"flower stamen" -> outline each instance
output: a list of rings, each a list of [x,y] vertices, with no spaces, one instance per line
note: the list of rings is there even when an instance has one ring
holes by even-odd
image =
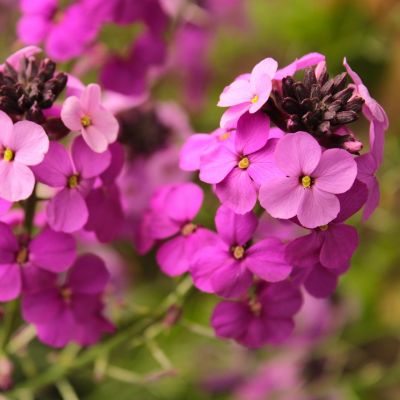
[[[241,169],[247,169],[249,167],[250,163],[250,162],[248,158],[249,157],[243,157],[238,163],[238,167]]]
[[[328,230],[328,225],[323,225],[318,228],[322,231],[324,231]]]
[[[22,247],[18,252],[16,257],[16,261],[19,265],[23,265],[24,264],[28,261],[29,255],[28,250],[26,247]]]
[[[243,258],[245,254],[245,248],[242,246],[235,246],[232,251],[233,255],[236,260],[239,260]]]
[[[75,175],[77,174],[70,176],[68,179],[68,187],[72,189],[75,189],[79,184],[79,175]]]
[[[301,178],[301,182],[304,188],[308,188],[311,187],[312,183],[312,178],[310,176],[306,175]]]
[[[92,123],[92,121],[90,117],[86,115],[84,115],[81,119],[81,123],[84,128],[85,128],[89,127]]]
[[[192,223],[186,223],[181,230],[181,234],[184,236],[188,236],[195,232],[196,228],[197,230],[197,225],[196,225]]]
[[[3,159],[8,162],[13,161],[15,156],[14,152],[10,149],[8,148],[4,151],[3,155]]]
[[[251,98],[251,103],[255,104],[256,103],[258,102],[259,98],[259,96],[258,95],[254,95],[252,99]]]

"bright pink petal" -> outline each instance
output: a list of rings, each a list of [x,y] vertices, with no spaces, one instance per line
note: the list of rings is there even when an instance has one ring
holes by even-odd
[[[340,203],[338,199],[334,194],[328,193],[318,189],[317,187],[303,189],[305,190],[298,211],[298,219],[303,226],[309,228],[315,228],[327,224],[337,217],[340,210]]]
[[[12,137],[14,127],[13,123],[11,119],[5,112],[0,110],[0,124],[1,128],[0,135],[0,145],[3,145],[4,147],[8,147]]]
[[[234,128],[236,127],[237,122],[241,116],[249,110],[249,103],[244,103],[233,106],[227,109],[223,114],[221,118],[220,125],[220,127],[225,129]]]
[[[0,161],[0,197],[8,201],[13,202],[27,199],[32,194],[35,183],[35,178],[33,173],[29,167],[23,164],[14,161],[10,162],[4,161]]]
[[[218,234],[229,246],[236,245],[245,245],[252,237],[256,229],[258,222],[258,220],[255,214],[251,212],[244,214],[235,214],[229,207],[222,205],[217,211],[215,218],[215,222]]]
[[[45,156],[44,160],[38,165],[33,167],[32,168],[38,180],[52,187],[66,187],[68,177],[74,174],[71,160],[69,155],[64,146],[56,142],[51,142],[50,145],[49,150]]]
[[[236,166],[238,162],[238,158],[236,154],[235,154],[225,146],[219,146],[213,150],[202,155],[200,165],[200,173],[199,178],[204,182],[213,184],[221,182],[232,170]]]
[[[15,260],[15,255],[20,247],[16,237],[13,233],[11,227],[7,223],[0,222],[0,264],[12,264]]]
[[[81,101],[82,108],[87,115],[90,116],[96,111],[97,111],[100,106],[101,102],[101,87],[97,84],[89,84],[82,93],[80,101]]]
[[[247,171],[239,168],[234,168],[228,176],[221,182],[216,185],[216,193],[221,203],[231,208],[235,212],[239,214],[244,214],[252,210],[256,203],[257,199],[257,191],[256,186],[250,177]]]
[[[354,182],[357,175],[357,165],[354,159],[347,151],[340,149],[328,149],[322,155],[318,165],[312,174],[313,178],[315,178],[315,188],[331,193],[343,193],[350,189]]]
[[[219,101],[217,105],[221,107],[228,107],[233,106],[244,103],[249,103],[250,106],[250,101],[255,94],[252,91],[249,81],[240,79],[233,82],[228,86],[224,90],[221,94]]]
[[[275,218],[289,219],[296,215],[306,190],[300,185],[298,177],[280,177],[267,182],[260,187],[259,199],[262,206],[269,214]]]
[[[321,149],[318,143],[309,133],[303,132],[299,132],[292,134],[288,134],[281,138],[276,146],[275,155],[275,160],[277,165],[283,172],[289,176],[295,176],[299,177],[305,175],[311,175],[311,174],[319,163],[321,156]]]
[[[71,288],[73,292],[91,294],[95,294],[103,292],[110,279],[110,274],[107,269],[103,260],[99,257],[93,254],[85,254],[79,257],[71,269],[71,271],[68,277],[68,284]]]
[[[82,127],[81,119],[84,115],[81,106],[80,100],[75,96],[70,96],[64,101],[63,106],[61,112],[61,118],[66,127],[73,131],[80,131]]]
[[[308,67],[313,66],[325,60],[325,56],[319,53],[310,53],[305,55],[299,59],[297,59],[287,66],[283,68],[278,70],[274,77],[275,80],[280,80],[290,75],[294,75],[297,71]]]
[[[18,70],[20,65],[20,61],[24,58],[28,58],[34,55],[43,52],[41,51],[43,50],[36,46],[27,46],[17,51],[8,57],[6,61],[9,64],[15,69]]]
[[[59,231],[69,233],[80,230],[86,223],[88,219],[88,211],[86,203],[79,191],[72,189],[68,189],[66,188],[55,195],[55,197],[50,200],[47,206],[47,217],[49,225],[56,231]]]
[[[161,269],[166,275],[171,276],[178,276],[188,271],[189,267],[189,258],[190,256],[187,251],[187,245],[188,237],[178,236],[170,240],[169,240],[161,245],[158,250],[156,256],[157,261]]]
[[[202,189],[198,185],[188,182],[190,183],[184,183],[178,186],[169,192],[165,200],[165,211],[170,219],[178,221],[186,222],[193,220],[199,211],[202,205],[204,196]]]
[[[39,267],[55,273],[58,273],[64,271],[71,266],[76,256],[76,244],[73,237],[64,233],[59,232],[55,232],[47,228],[35,237],[29,246],[29,261]]]
[[[368,220],[378,206],[380,201],[380,190],[379,183],[375,177],[374,176],[371,184],[369,188],[369,195],[366,203],[365,206],[362,219],[364,222]]]
[[[244,262],[247,268],[262,279],[271,282],[278,282],[287,278],[290,274],[292,270],[292,266],[285,261],[285,245],[279,240],[275,238],[269,238],[257,243],[247,249]]]
[[[351,226],[343,224],[330,224],[327,230],[323,232],[324,239],[321,250],[320,259],[321,264],[325,267],[335,269],[340,268],[347,265],[352,257],[358,245],[358,234],[356,229]]]
[[[19,162],[26,165],[38,165],[44,158],[45,153],[49,150],[49,140],[43,128],[39,125],[30,121],[19,121],[14,126],[12,135],[8,141],[8,145],[15,153],[15,162]]]
[[[20,268],[18,264],[0,264],[0,301],[4,302],[16,299],[20,295],[21,291],[21,275]]]
[[[92,178],[98,176],[102,173],[109,167],[111,160],[111,153],[108,151],[99,154],[91,150],[82,138],[83,137],[77,137],[74,141],[72,147],[72,157],[76,170],[83,178],[87,179]]]
[[[196,134],[191,136],[190,136],[183,146],[180,153],[180,160],[179,164],[180,168],[186,171],[194,171],[200,169],[200,159],[203,153],[215,142],[215,138],[210,134]]]
[[[240,117],[237,127],[237,132],[235,138],[235,147],[237,152],[241,155],[248,155],[261,149],[267,143],[269,131],[269,119],[263,112],[253,114],[247,113]]]
[[[22,302],[22,308],[23,318],[30,323],[44,323],[56,319],[63,311],[64,306],[58,288],[50,288],[52,289],[45,290],[24,296]]]

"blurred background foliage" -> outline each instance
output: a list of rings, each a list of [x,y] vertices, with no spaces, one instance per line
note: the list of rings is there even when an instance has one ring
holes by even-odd
[[[306,400],[332,398],[351,400],[400,400],[400,135],[400,1],[392,0],[244,0],[248,12],[241,28],[219,26],[210,59],[212,77],[204,109],[190,112],[195,131],[208,132],[216,128],[222,111],[215,106],[220,92],[237,74],[250,70],[261,59],[268,56],[276,58],[282,66],[307,52],[316,51],[326,54],[330,73],[342,71],[342,60],[345,55],[370,89],[371,94],[388,110],[390,122],[384,163],[379,173],[382,195],[381,206],[370,220],[363,226],[356,220],[361,235],[361,244],[354,258],[352,268],[342,279],[336,296],[332,301],[341,321],[310,353],[310,359],[324,360],[316,366],[317,377],[307,381]],[[268,347],[258,351],[248,351],[228,342],[216,339],[209,327],[209,316],[218,299],[192,291],[185,305],[180,323],[157,336],[158,347],[152,344],[136,347],[132,342],[114,354],[111,360],[99,359],[94,368],[83,368],[72,376],[71,381],[81,399],[88,400],[156,400],[242,399],[232,394],[239,383],[254,373],[260,365],[280,351]],[[131,264],[132,290],[125,306],[134,310],[155,307],[174,286],[174,282],[159,273],[152,253],[142,260],[123,245],[119,250]],[[106,27],[101,38],[117,50],[137,34],[137,27],[127,33],[125,29]],[[3,57],[15,46],[14,38],[15,19],[1,20],[0,50]],[[164,79],[155,89],[159,98],[180,100],[179,80]],[[41,345],[35,345],[26,357],[27,372],[32,362],[39,365],[47,354]],[[216,203],[210,199],[201,218],[210,225]],[[59,399],[59,392],[51,390],[42,393],[38,400]],[[115,367],[106,373],[113,379],[104,379],[102,366],[109,361]],[[74,348],[69,347],[63,353],[63,357],[74,356]],[[92,382],[93,373],[97,379]]]

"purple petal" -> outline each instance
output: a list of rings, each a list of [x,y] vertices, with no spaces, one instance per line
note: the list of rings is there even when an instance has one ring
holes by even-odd
[[[103,260],[99,257],[93,254],[84,254],[78,258],[74,265],[71,269],[68,278],[68,284],[74,293],[95,294],[103,292],[110,279],[110,274],[107,269]]]
[[[81,136],[78,136],[74,141],[72,147],[72,157],[76,170],[83,178],[87,179],[92,178],[98,176],[106,170],[109,166],[111,162],[111,154],[108,150],[102,153],[97,153],[91,150],[85,142]]]
[[[111,162],[109,166],[101,175],[101,179],[103,183],[108,184],[114,184],[115,180],[120,174],[124,165],[125,159],[125,154],[124,147],[119,143],[114,143],[109,146],[109,150],[111,154]]]
[[[318,143],[309,133],[303,132],[297,132],[297,133],[285,135],[279,141],[276,147],[275,154],[275,158],[276,164],[286,175],[299,177],[303,175],[311,175],[311,174],[317,166],[321,157],[321,149]]]
[[[320,261],[324,267],[336,269],[347,265],[358,245],[358,237],[357,230],[351,226],[343,224],[329,224],[327,231],[322,232],[324,239],[321,250]]]
[[[246,80],[238,79],[231,83],[229,86],[225,87],[224,91],[221,93],[219,101],[217,105],[221,107],[227,107],[234,106],[239,104],[246,103],[251,104],[250,101],[255,94],[252,91],[250,84],[250,82]]]
[[[171,239],[162,244],[159,248],[156,255],[157,262],[164,273],[169,276],[178,276],[188,271],[189,267],[189,259],[190,255],[188,254],[187,245],[188,237],[178,236]]]
[[[232,128],[236,128],[237,122],[241,116],[249,110],[249,103],[243,103],[231,107],[227,109],[224,113],[221,118],[220,124],[221,128],[225,128],[227,129]]]
[[[353,157],[347,151],[340,149],[328,149],[322,155],[319,164],[312,174],[315,179],[315,187],[321,190],[331,193],[342,193],[348,191],[353,184],[357,175],[357,165]]]
[[[204,182],[213,184],[218,183],[225,179],[226,177],[238,163],[238,156],[225,146],[218,146],[213,150],[202,155],[200,161],[200,173],[199,178]]]
[[[20,247],[16,237],[15,237],[10,226],[0,221],[0,264],[7,264],[15,262],[15,256],[18,251]]]
[[[27,166],[16,161],[10,162],[4,161],[0,161],[0,197],[5,200],[12,202],[28,199],[27,198],[32,194],[35,183],[35,178],[31,169]]]
[[[0,264],[0,301],[4,302],[16,299],[20,295],[22,286],[20,266],[17,264]]]
[[[210,134],[196,134],[191,136],[190,136],[183,146],[180,153],[180,160],[179,164],[180,168],[186,171],[195,171],[200,169],[200,159],[203,153],[215,142],[215,138]]]
[[[48,271],[58,273],[64,271],[71,266],[76,256],[76,244],[74,238],[67,234],[59,232],[55,232],[48,228],[47,228],[35,237],[29,246],[29,261],[41,268],[48,270]]]
[[[351,189],[344,193],[337,196],[340,202],[340,210],[339,214],[335,220],[335,222],[342,222],[346,220],[359,211],[366,202],[368,197],[368,190],[366,185],[360,181],[356,179]]]
[[[80,230],[86,224],[88,217],[88,211],[86,202],[78,190],[65,188],[54,196],[49,202],[47,206],[47,217],[49,225],[56,231],[59,231],[69,233]]]
[[[303,236],[296,239],[289,243],[286,248],[286,258],[289,264],[293,265],[295,267],[300,267],[302,268],[311,267],[319,262],[320,255],[320,251],[322,246],[323,240],[323,236],[319,232],[313,231],[309,235]]]
[[[216,227],[219,235],[228,245],[245,245],[252,237],[256,229],[258,222],[256,215],[252,212],[244,214],[236,214],[228,207],[223,205],[219,207],[216,213],[215,220]]]
[[[292,268],[285,260],[285,245],[279,240],[275,238],[269,238],[255,244],[248,249],[246,251],[244,262],[247,268],[262,279],[269,282],[276,282],[284,280],[290,275]]]
[[[374,177],[369,189],[369,195],[364,209],[363,216],[362,218],[364,222],[369,219],[369,218],[373,213],[378,206],[380,201],[380,189],[379,184],[376,178]]]
[[[308,275],[306,280],[304,286],[308,293],[314,297],[319,298],[324,298],[328,297],[333,294],[336,288],[338,281],[338,275],[327,269],[317,264],[317,265],[313,267]]]
[[[256,203],[257,199],[257,191],[256,186],[250,177],[247,171],[239,168],[234,168],[224,180],[216,185],[216,193],[221,203],[231,208],[235,213],[244,214],[252,210]]]
[[[336,195],[319,190],[315,185],[313,188],[306,188],[299,207],[298,214],[298,219],[303,226],[311,229],[328,224],[330,222],[337,217],[340,210],[340,204]]]
[[[237,125],[237,132],[235,138],[235,147],[237,152],[241,155],[248,155],[261,149],[267,143],[269,131],[269,119],[263,112],[258,112],[254,114],[247,113],[241,116]]]

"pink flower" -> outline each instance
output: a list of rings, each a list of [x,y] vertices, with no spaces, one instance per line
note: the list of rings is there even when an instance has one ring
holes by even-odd
[[[325,56],[319,53],[309,53],[294,61],[285,67],[278,70],[274,76],[274,80],[281,80],[286,77],[294,75],[298,71],[318,64],[325,61]]]
[[[67,234],[54,232],[50,229],[45,229],[32,240],[28,240],[23,237],[15,237],[9,225],[0,222],[0,301],[8,301],[18,297],[23,289],[30,285],[31,277],[38,269],[58,273],[66,270],[74,260],[76,256],[76,247],[74,239]]]
[[[185,183],[178,185],[173,185],[165,188],[157,194],[153,201],[153,212],[152,217],[148,224],[151,236],[155,239],[162,239],[171,238],[159,247],[156,257],[162,271],[169,276],[177,276],[187,272],[193,255],[197,249],[207,245],[214,239],[214,235],[209,231],[196,224],[193,220],[199,211],[201,207],[203,199],[203,193],[199,186],[192,183]]]
[[[301,224],[308,228],[315,228],[329,223],[337,216],[340,210],[340,203],[336,195],[345,192],[350,189],[357,175],[357,166],[355,160],[347,151],[340,149],[330,149],[323,152],[317,141],[309,134],[304,131],[284,136],[277,144],[275,152],[275,161],[282,174],[264,183],[260,190],[260,204],[275,218],[289,219],[297,215]]]
[[[113,331],[113,326],[102,316],[103,306],[101,296],[109,281],[110,276],[102,259],[92,254],[86,254],[78,258],[63,280],[58,279],[57,275],[53,274],[48,275],[31,287],[29,292],[23,297],[22,306],[23,316],[26,321],[35,325],[39,339],[44,343],[53,347],[63,347],[72,341],[84,346],[91,345],[98,341],[102,333]]]
[[[79,131],[90,148],[97,153],[101,153],[106,151],[109,144],[115,142],[117,138],[119,127],[116,119],[113,114],[103,107],[101,103],[101,90],[99,85],[95,84],[89,84],[83,91],[80,97],[72,96],[68,97],[65,101],[61,113],[62,120],[67,127],[73,131]]]
[[[251,245],[251,241],[257,226],[258,220],[254,213],[249,213],[242,215],[236,214],[226,207],[222,205],[217,211],[215,222],[219,237],[207,246],[201,247],[193,257],[193,261],[190,270],[196,287],[203,291],[226,297],[237,297],[243,295],[253,282],[253,273],[269,282],[277,282],[286,279],[291,272],[292,268],[284,259],[284,244],[276,238],[268,238]]]
[[[367,189],[364,184],[356,180],[353,186],[348,192],[338,195],[341,206],[341,210],[338,216],[330,223],[312,230],[309,234],[298,238],[289,243],[286,249],[286,258],[289,263],[296,267],[311,267],[319,263],[324,267],[330,269],[339,269],[348,266],[352,256],[358,245],[358,237],[357,230],[352,226],[342,223],[347,219],[357,212],[365,203],[367,199]]]
[[[257,200],[258,189],[274,169],[273,162],[273,152],[276,140],[269,141],[269,119],[261,113],[253,114],[246,113],[239,120],[234,142],[234,146],[219,146],[201,156],[200,171],[200,179],[204,182],[216,184],[215,190],[218,197],[222,203],[230,207],[234,212],[243,214],[253,209]]]
[[[290,335],[293,331],[294,327],[293,317],[300,309],[302,302],[302,297],[300,291],[295,286],[288,282],[280,282],[280,283],[264,285],[257,288],[257,292],[253,298],[243,301],[224,301],[218,304],[213,313],[211,323],[217,335],[224,338],[230,338],[243,345],[250,348],[258,348],[268,343],[273,344],[278,344],[284,342]]]
[[[92,188],[96,177],[106,170],[110,163],[111,157],[109,150],[103,153],[95,153],[89,148],[81,137],[77,137],[73,143],[71,153],[72,158],[61,144],[55,142],[51,142],[49,151],[42,163],[34,168],[35,175],[39,181],[49,186],[62,189],[49,202],[47,206],[47,220],[49,224],[55,231],[74,232],[82,228],[87,222],[89,213],[85,198]]]
[[[272,81],[279,65],[273,58],[266,58],[257,64],[253,69],[251,73],[240,76],[228,86],[224,90],[220,96],[218,106],[223,107],[230,107],[235,106],[235,110],[241,115],[248,111],[251,113],[257,112],[268,100],[272,87]]]
[[[0,123],[1,127],[0,134],[0,197],[4,199],[12,202],[26,199],[32,194],[35,183],[35,176],[29,167],[39,164],[43,159],[49,147],[49,140],[43,128],[38,124],[28,121],[22,121],[18,122],[14,125],[9,116],[0,110]]]

